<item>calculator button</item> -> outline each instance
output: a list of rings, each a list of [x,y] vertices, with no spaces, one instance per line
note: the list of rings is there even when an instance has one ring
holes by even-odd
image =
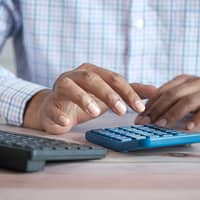
[[[136,134],[132,133],[126,133],[126,137],[127,136],[133,139],[138,140],[142,140],[147,139],[145,138],[147,137]]]
[[[156,130],[154,130],[153,133],[158,135],[161,136],[168,134],[168,133],[162,131]]]
[[[151,134],[150,139],[157,139],[161,137],[158,135],[152,135]]]
[[[130,128],[128,128],[124,127],[120,129],[130,132],[134,132],[134,129]]]
[[[178,133],[175,135],[180,136],[186,136],[188,134],[186,133]]]
[[[150,133],[154,131],[154,129],[147,127],[143,126],[145,127],[139,126],[138,125],[138,129],[146,132],[150,132]]]
[[[146,132],[142,132],[141,134],[140,132],[140,135],[148,137],[150,137],[154,134]]]
[[[165,135],[161,136],[163,137],[173,137],[173,135],[171,134],[167,134]]]
[[[119,141],[130,141],[130,139],[124,136],[122,136],[118,134],[117,134],[114,132],[108,131],[109,129],[105,130],[101,130],[103,131],[99,130],[98,131],[97,133],[101,135],[105,136],[111,139],[113,139]]]

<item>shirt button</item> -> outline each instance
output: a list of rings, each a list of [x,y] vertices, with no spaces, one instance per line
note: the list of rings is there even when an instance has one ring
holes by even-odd
[[[137,19],[135,22],[135,26],[138,30],[142,30],[144,26],[144,20],[142,19]]]

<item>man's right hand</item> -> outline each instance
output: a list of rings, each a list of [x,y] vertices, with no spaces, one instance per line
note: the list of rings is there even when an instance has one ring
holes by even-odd
[[[158,90],[153,86],[140,84],[130,84],[120,75],[116,73],[91,64],[86,63],[75,69],[75,70],[63,73],[55,82],[54,87],[51,91],[45,90],[38,93],[31,99],[27,106],[24,116],[24,126],[27,127],[46,131],[55,134],[59,134],[67,132],[74,126],[80,123],[96,117],[100,115],[110,108],[115,113],[118,115],[122,115],[126,113],[127,105],[137,112],[142,112],[146,109],[141,100],[144,97],[149,99],[155,96]]]

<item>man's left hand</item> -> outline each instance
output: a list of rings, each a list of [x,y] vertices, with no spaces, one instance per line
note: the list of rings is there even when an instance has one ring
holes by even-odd
[[[186,122],[185,128],[189,130],[200,128],[200,77],[188,75],[181,75],[176,77],[172,80],[160,87],[157,96],[152,99],[148,101],[146,105],[146,109],[143,113],[138,116],[135,122],[137,124],[144,124],[153,123],[159,126],[164,127],[170,126],[183,118],[190,113],[194,113],[193,114],[192,118]]]

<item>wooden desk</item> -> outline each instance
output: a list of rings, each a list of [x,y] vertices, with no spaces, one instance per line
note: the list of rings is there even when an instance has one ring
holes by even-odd
[[[123,154],[110,151],[106,158],[98,161],[68,163],[50,164],[42,171],[38,173],[26,174],[18,173],[4,170],[0,170],[0,200],[19,200],[44,199],[48,200],[55,199],[115,199],[147,199],[151,200],[162,199],[200,199],[200,145],[196,144],[189,147],[183,147],[159,150],[155,150],[148,152],[143,152]],[[134,118],[133,114],[127,114],[125,117],[121,118],[108,114],[100,118],[84,124],[75,128],[71,133],[59,137],[66,140],[75,140],[85,144],[84,131],[91,128],[95,128],[103,126],[114,126],[131,124]],[[18,132],[33,134],[42,134],[47,137],[46,134],[19,128],[3,126],[3,124],[0,129],[7,130],[14,130]],[[180,157],[184,155],[190,155],[188,156]]]

